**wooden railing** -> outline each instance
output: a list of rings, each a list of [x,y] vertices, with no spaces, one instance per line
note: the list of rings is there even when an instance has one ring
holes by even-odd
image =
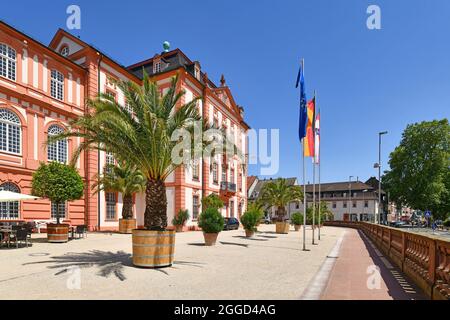
[[[327,221],[324,226],[331,226],[357,228],[366,234],[376,245],[387,256],[407,275],[432,299],[450,300],[450,240],[442,239],[437,237],[422,235],[412,232],[376,224],[365,222],[333,221]]]

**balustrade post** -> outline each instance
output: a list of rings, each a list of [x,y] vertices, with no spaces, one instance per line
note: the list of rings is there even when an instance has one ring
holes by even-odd
[[[432,282],[432,286],[434,286],[436,282],[436,266],[437,260],[436,262],[437,257],[436,252],[437,247],[436,242],[437,241],[433,240],[428,243],[430,243],[429,248],[429,270],[428,268],[430,279]]]

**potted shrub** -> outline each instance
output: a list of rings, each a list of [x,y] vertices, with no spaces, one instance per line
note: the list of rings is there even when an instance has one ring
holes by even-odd
[[[48,242],[53,243],[63,243],[68,241],[69,226],[68,224],[60,223],[60,218],[59,205],[67,201],[71,201],[79,199],[83,196],[84,188],[83,182],[81,177],[75,168],[58,162],[52,162],[48,164],[42,163],[35,173],[33,174],[32,183],[32,194],[39,197],[47,198],[56,205],[56,223],[51,223],[47,224],[47,232]]]
[[[101,191],[118,192],[122,194],[123,203],[122,210],[122,217],[119,221],[119,232],[123,234],[131,234],[133,229],[135,229],[137,225],[136,220],[133,216],[133,195],[144,190],[146,181],[145,177],[140,170],[126,162],[122,162],[121,164],[113,165],[108,165],[105,167],[103,175],[96,175],[96,181],[92,187],[97,192]]]
[[[276,233],[285,234],[289,232],[289,223],[285,221],[286,207],[290,202],[295,201],[299,201],[303,198],[303,193],[300,186],[292,185],[288,184],[286,179],[280,179],[268,182],[264,185],[261,191],[262,193],[261,198],[263,203],[269,206],[275,206],[278,220],[276,224]]]
[[[140,170],[146,179],[145,194],[144,228],[132,230],[133,254],[133,264],[140,267],[155,268],[171,266],[174,260],[175,242],[175,230],[168,230],[166,185],[165,180],[177,170],[185,170],[182,166],[201,156],[204,150],[224,150],[223,145],[227,135],[223,131],[220,138],[205,142],[200,139],[194,139],[194,144],[186,142],[183,134],[211,128],[202,118],[197,108],[198,97],[184,104],[182,98],[184,94],[178,86],[178,75],[173,77],[167,91],[162,96],[158,84],[144,71],[142,83],[138,84],[131,81],[110,79],[123,94],[127,103],[127,108],[120,105],[109,94],[99,94],[98,98],[87,100],[90,112],[70,122],[70,132],[50,137],[49,141],[56,141],[70,137],[82,137],[85,143],[80,144],[74,154],[79,155],[82,150],[103,150],[111,153],[120,161],[128,162]],[[231,156],[235,154],[237,148],[229,148],[225,150]]]
[[[176,232],[183,232],[183,228],[188,220],[189,220],[190,216],[188,212],[188,210],[184,210],[180,209],[177,215],[172,219],[172,223],[175,227],[176,228]]]
[[[203,198],[202,197],[202,202],[203,210],[205,210],[209,208],[215,208],[218,210],[224,206],[224,203],[218,195],[214,193],[212,193],[207,196]]]
[[[247,211],[253,211],[257,212],[258,216],[259,216],[258,221],[256,227],[258,227],[264,218],[265,217],[264,208],[263,208],[264,206],[262,202],[257,200],[255,201],[249,202],[247,207]]]
[[[261,216],[260,213],[261,212],[250,210],[244,213],[241,217],[241,222],[244,227],[245,231],[246,237],[252,237],[257,230],[257,226]]]
[[[299,231],[303,222],[303,215],[301,213],[297,212],[295,213],[293,213],[291,217],[291,222],[294,226],[295,231]]]
[[[203,233],[205,242],[205,246],[211,246],[215,245],[219,232],[223,231],[224,225],[224,219],[219,212],[217,208],[210,207],[200,214],[198,224],[200,228],[202,228]]]

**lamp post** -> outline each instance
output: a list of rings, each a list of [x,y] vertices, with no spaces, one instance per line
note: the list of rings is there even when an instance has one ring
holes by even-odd
[[[383,131],[378,133],[379,137],[379,146],[378,155],[379,155],[378,159],[378,163],[376,163],[373,167],[378,169],[378,179],[379,183],[378,198],[378,214],[375,216],[379,216],[379,220],[378,223],[381,223],[381,166],[382,168],[381,161],[381,150],[382,140],[382,136],[388,133],[387,131]],[[377,221],[374,222],[377,223]]]
[[[350,221],[352,221],[351,210],[352,205],[351,196],[351,180],[353,177],[354,176],[349,176],[349,205],[348,203],[349,209],[349,215]]]

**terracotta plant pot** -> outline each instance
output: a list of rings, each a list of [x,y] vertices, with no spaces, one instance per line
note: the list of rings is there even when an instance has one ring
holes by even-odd
[[[289,227],[290,227],[289,223],[285,222],[277,222],[276,225],[276,233],[281,234],[288,234],[289,232]]]
[[[137,226],[136,219],[119,219],[119,233],[124,234],[131,234],[133,229],[136,229],[136,224]]]
[[[68,242],[69,225],[67,224],[47,224],[47,234],[48,242],[51,243],[64,243]]]
[[[205,246],[213,246],[217,243],[216,242],[218,236],[218,233],[203,233],[205,242]]]
[[[134,229],[132,232],[133,256],[133,263],[135,266],[147,268],[155,268],[170,267],[174,261],[175,241],[175,230],[165,231],[157,231]]]
[[[299,231],[301,227],[301,225],[294,225],[294,227],[295,231]]]
[[[247,237],[249,238],[254,236],[255,232],[251,230],[245,230],[246,237]]]
[[[181,225],[176,225],[175,228],[176,228],[176,232],[179,233],[183,232],[183,227],[185,226]]]

